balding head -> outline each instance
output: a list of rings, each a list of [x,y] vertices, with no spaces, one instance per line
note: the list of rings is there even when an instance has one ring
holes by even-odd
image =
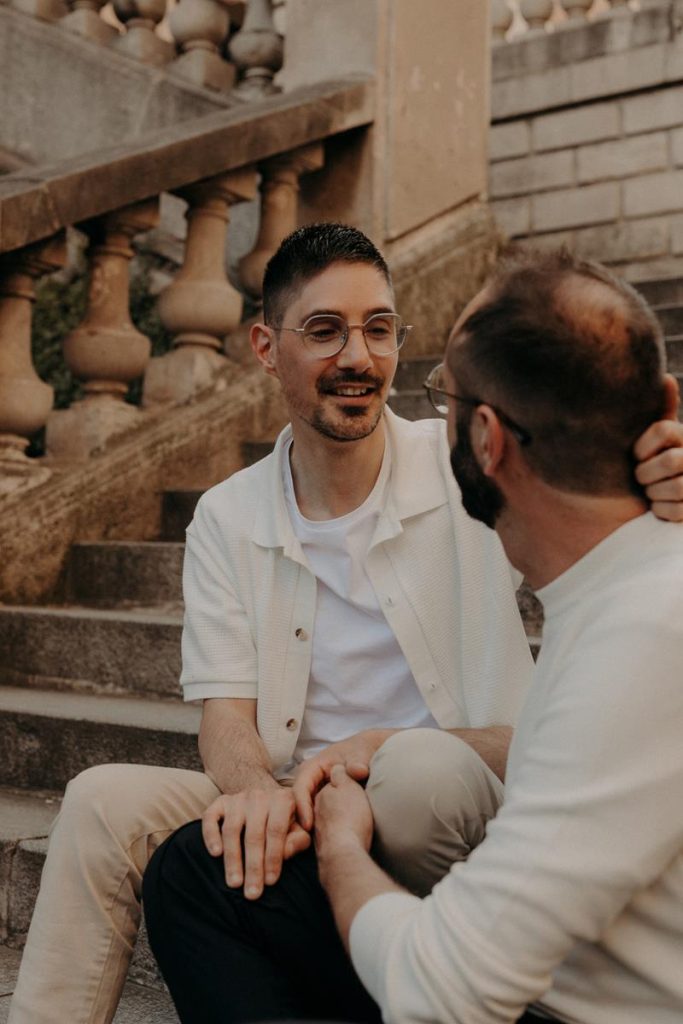
[[[666,410],[664,345],[658,322],[641,297],[632,288],[595,263],[579,261],[565,252],[549,254],[525,254],[503,264],[453,332],[446,357],[460,394],[492,404],[524,427],[532,439],[522,453],[534,473],[558,489],[608,496],[637,491],[633,473],[632,445],[642,432]],[[459,428],[466,428],[471,412],[464,405],[458,409]]]

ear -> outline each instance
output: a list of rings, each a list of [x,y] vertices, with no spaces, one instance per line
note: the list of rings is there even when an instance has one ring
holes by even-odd
[[[490,406],[483,404],[476,408],[470,425],[471,439],[473,450],[481,468],[486,476],[495,477],[502,465],[506,451],[506,435],[496,413]]]
[[[262,323],[257,323],[252,325],[250,332],[250,343],[253,351],[257,359],[265,371],[277,378],[278,374],[275,357],[275,342],[273,329]]]
[[[663,419],[678,420],[678,410],[680,398],[678,381],[673,375],[667,373],[664,378],[665,399],[666,401]]]

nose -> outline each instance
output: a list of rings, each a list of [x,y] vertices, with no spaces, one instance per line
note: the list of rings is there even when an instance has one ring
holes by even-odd
[[[372,358],[366,343],[362,327],[357,325],[349,326],[349,333],[346,343],[337,355],[336,364],[342,368],[352,368],[359,372],[372,366]]]

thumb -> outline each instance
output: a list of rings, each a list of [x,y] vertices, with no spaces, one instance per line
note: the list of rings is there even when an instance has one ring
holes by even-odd
[[[336,764],[331,768],[330,775],[330,781],[333,786],[343,786],[349,779],[346,770],[342,764]]]

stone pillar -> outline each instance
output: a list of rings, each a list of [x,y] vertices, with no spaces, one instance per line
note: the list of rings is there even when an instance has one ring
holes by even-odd
[[[36,460],[29,459],[25,454],[30,437],[46,424],[53,401],[53,389],[37,377],[31,358],[31,335],[32,305],[35,300],[34,282],[39,277],[64,265],[66,259],[65,234],[61,233],[52,239],[0,257],[0,494],[41,482],[49,476],[49,470]]]
[[[506,35],[513,22],[513,13],[506,0],[492,0],[491,17],[492,35],[494,42],[504,42],[506,39]]]
[[[174,336],[174,350],[152,360],[145,375],[143,402],[144,407],[168,404],[180,404],[211,385],[216,375],[229,364],[222,351],[224,337],[240,324],[243,304],[242,296],[229,282],[226,275],[226,235],[231,205],[256,198],[256,170],[242,169],[211,178],[179,191],[179,195],[188,201],[188,226],[184,264],[174,280],[159,296],[159,314],[163,324]]]
[[[65,17],[68,13],[68,9],[65,0],[11,0],[11,6],[35,18],[51,22],[57,21]]]
[[[560,5],[567,14],[569,19],[576,20],[587,20],[588,13],[593,5],[593,0],[560,0]]]
[[[222,58],[221,54],[230,29],[230,15],[227,0],[181,0],[168,17],[170,30],[182,54],[169,66],[169,70],[197,85],[221,91],[230,90],[234,84],[236,73],[234,66]]]
[[[71,460],[84,459],[105,445],[110,438],[135,425],[140,415],[139,410],[124,401],[130,382],[142,375],[149,360],[151,346],[149,340],[134,327],[129,313],[129,265],[134,253],[130,242],[135,235],[152,228],[158,221],[158,200],[154,199],[131,205],[88,223],[84,228],[91,240],[89,251],[90,271],[87,312],[84,321],[63,340],[64,358],[74,376],[84,382],[85,396],[66,410],[53,411],[48,420],[46,438],[48,454]]]
[[[75,33],[100,44],[110,43],[118,34],[116,29],[101,18],[99,12],[107,0],[68,0],[70,11],[59,23],[59,27]]]
[[[263,276],[266,264],[287,235],[296,229],[298,222],[298,205],[299,179],[301,175],[320,169],[324,163],[324,150],[322,144],[314,144],[265,161],[259,167],[261,174],[260,192],[261,196],[261,216],[258,237],[253,250],[239,262],[239,278],[246,292],[255,300],[259,300],[262,293]]]
[[[249,0],[243,24],[241,28],[230,41],[229,51],[231,57],[241,74],[241,80],[235,91],[236,95],[245,100],[255,100],[278,91],[273,82],[274,75],[281,69],[283,61],[283,39],[275,29],[272,0]]]
[[[126,32],[114,39],[113,47],[150,65],[162,66],[173,58],[174,50],[172,45],[159,37],[155,30],[166,13],[166,0],[113,0],[113,6],[118,19],[126,26]]]
[[[528,26],[530,31],[544,31],[547,23],[552,16],[554,8],[553,0],[522,0],[520,6],[520,10]]]

